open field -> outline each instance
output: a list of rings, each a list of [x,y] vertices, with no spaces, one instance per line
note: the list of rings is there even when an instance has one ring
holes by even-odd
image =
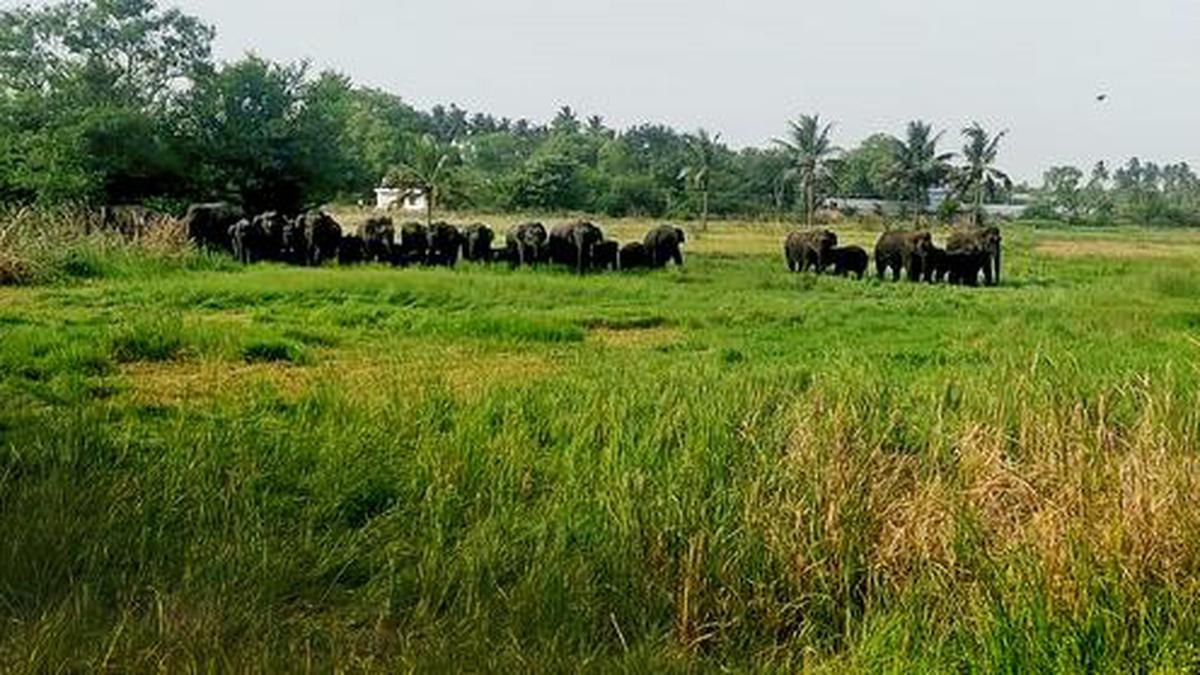
[[[1195,671],[1200,659],[1200,232],[1007,228],[1004,286],[975,289],[791,275],[782,268],[782,226],[722,224],[690,238],[685,269],[579,278],[564,271],[464,267],[454,270],[230,268],[140,272],[133,262],[87,279],[0,290],[0,668],[15,673],[75,670],[472,671],[772,669],[827,671]],[[604,226],[619,239],[638,237],[649,224],[626,220]],[[878,232],[839,225],[843,241],[871,246]]]

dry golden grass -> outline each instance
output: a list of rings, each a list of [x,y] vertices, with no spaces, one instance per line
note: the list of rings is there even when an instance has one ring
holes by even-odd
[[[1088,257],[1118,259],[1148,259],[1191,258],[1200,257],[1200,244],[1185,239],[1172,243],[1136,241],[1124,238],[1090,240],[1068,239],[1050,239],[1039,241],[1035,248],[1035,252],[1056,257]]]

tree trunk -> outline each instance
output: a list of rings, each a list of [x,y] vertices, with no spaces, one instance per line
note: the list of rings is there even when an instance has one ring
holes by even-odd
[[[709,216],[709,194],[706,188],[702,193],[702,218],[701,231],[707,231]]]
[[[972,227],[979,227],[979,217],[982,211],[983,197],[983,183],[981,181],[976,190],[976,200],[974,212],[972,214]]]
[[[805,199],[806,201],[806,223],[809,228],[813,227],[813,218],[815,207],[814,202],[814,191],[812,182],[810,179],[805,187],[806,193]]]
[[[426,196],[426,226],[427,228],[432,226],[432,221],[434,206],[435,192],[432,186],[428,186],[425,190]]]

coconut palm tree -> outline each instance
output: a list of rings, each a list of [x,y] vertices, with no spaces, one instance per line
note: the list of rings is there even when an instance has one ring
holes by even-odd
[[[907,196],[914,213],[914,223],[919,224],[921,214],[927,202],[929,189],[944,183],[951,173],[949,162],[954,153],[937,153],[937,145],[944,133],[933,133],[931,125],[921,121],[911,121],[908,126],[905,140],[894,139],[892,180],[900,192]]]
[[[971,217],[972,226],[978,225],[985,193],[994,193],[999,185],[1010,191],[1012,184],[1010,177],[1004,172],[994,166],[997,157],[999,143],[1008,134],[1007,129],[991,137],[977,121],[969,127],[963,129],[962,133],[966,140],[962,153],[966,164],[958,170],[957,188],[960,193],[971,198],[973,206]]]
[[[788,138],[773,141],[788,154],[788,165],[784,173],[785,181],[798,180],[803,194],[807,225],[811,227],[817,204],[818,189],[831,178],[839,149],[832,145],[830,134],[833,127],[832,123],[822,126],[819,115],[801,115],[797,120],[789,122]]]
[[[686,139],[689,157],[689,164],[682,169],[679,175],[679,179],[689,181],[701,194],[702,205],[701,214],[701,230],[706,232],[709,218],[709,198],[712,173],[715,169],[720,138],[720,134],[712,134],[700,128],[694,136],[690,136]]]
[[[452,145],[440,142],[431,135],[427,134],[422,136],[409,146],[405,160],[395,168],[387,181],[396,187],[420,190],[426,198],[426,226],[431,225],[437,200],[450,189],[454,176],[454,168],[458,158],[457,150]]]

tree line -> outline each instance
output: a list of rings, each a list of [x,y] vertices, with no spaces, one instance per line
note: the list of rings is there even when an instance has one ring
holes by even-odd
[[[899,201],[918,219],[934,186],[949,189],[942,215],[976,217],[985,202],[1008,200],[1014,186],[997,164],[1003,132],[992,133],[975,123],[962,130],[962,150],[947,153],[945,134],[914,120],[900,137],[879,133],[844,151],[832,144],[832,125],[815,115],[800,115],[769,147],[732,149],[707,130],[684,133],[656,123],[615,130],[601,118],[563,107],[546,123],[472,113],[452,104],[421,111],[394,94],[356,85],[342,73],[313,71],[308,63],[277,63],[252,53],[232,63],[216,64],[211,49],[216,30],[196,18],[149,0],[71,0],[47,6],[18,8],[0,13],[0,201],[12,204],[78,202],[101,204],[141,203],[176,212],[192,201],[230,200],[252,210],[297,210],[327,202],[369,200],[372,189],[381,185],[422,188],[432,206],[498,211],[585,211],[613,216],[696,217],[706,223],[710,215],[812,217],[829,195]],[[1110,175],[1100,166],[1087,183],[1067,166],[1051,169],[1031,208],[1035,216],[1077,220],[1194,223],[1200,210],[1196,177],[1186,164],[1163,167],[1134,161]]]

